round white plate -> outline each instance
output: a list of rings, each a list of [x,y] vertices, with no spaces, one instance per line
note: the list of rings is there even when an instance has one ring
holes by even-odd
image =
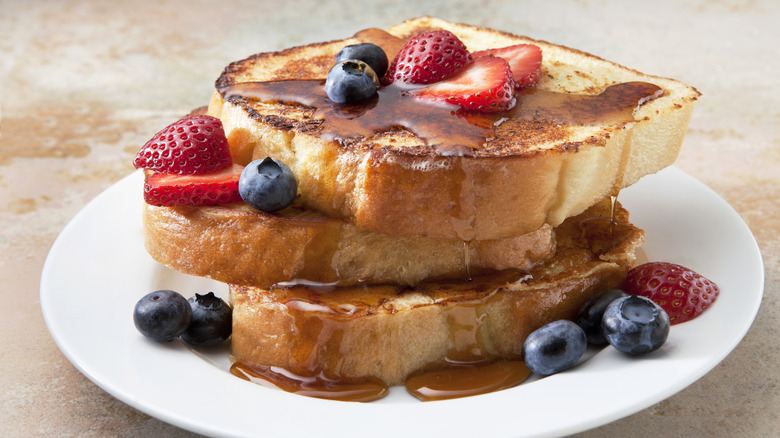
[[[149,257],[143,247],[141,216],[142,172],[135,172],[103,192],[74,217],[55,242],[46,261],[41,278],[41,307],[54,341],[73,364],[92,381],[123,402],[167,422],[203,434],[218,436],[288,437],[293,436],[385,437],[476,436],[504,437],[565,435],[596,427],[644,409],[676,393],[703,376],[730,353],[747,332],[759,308],[764,285],[762,258],[752,234],[736,212],[709,188],[676,168],[669,168],[621,192],[620,200],[631,213],[632,222],[648,232],[641,259],[670,261],[690,267],[718,283],[722,293],[714,305],[699,318],[673,327],[665,347],[643,358],[630,358],[607,347],[572,370],[492,394],[423,404],[407,394],[404,388],[393,387],[388,397],[373,403],[349,403],[309,398],[258,386],[230,375],[226,346],[199,353],[178,342],[161,344],[145,339],[133,328],[132,315],[135,302],[152,289],[171,288],[187,296],[212,290],[226,298],[226,286],[208,280],[186,276],[162,267]]]

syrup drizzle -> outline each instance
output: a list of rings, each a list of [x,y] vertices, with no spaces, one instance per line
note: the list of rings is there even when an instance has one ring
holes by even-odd
[[[580,221],[579,225],[580,231],[580,239],[589,243],[594,253],[601,254],[612,250],[622,243],[632,231],[632,227],[629,224],[621,222],[617,216],[617,203],[618,195],[615,191],[616,194],[610,195],[610,217],[597,216],[586,218]]]
[[[616,223],[616,207],[618,195],[616,194],[610,196],[610,202],[611,206],[610,211],[610,223],[612,224]]]
[[[318,126],[318,133],[325,140],[347,144],[361,140],[391,129],[405,128],[422,138],[439,154],[445,156],[466,156],[469,152],[467,145],[484,143],[486,130],[461,118],[452,116],[455,112],[450,105],[427,105],[426,111],[421,114],[419,101],[406,95],[408,90],[396,85],[380,88],[374,97],[360,104],[341,104],[330,101],[325,93],[323,80],[282,80],[267,82],[252,82],[225,86],[219,90],[228,102],[240,97],[271,103],[297,104],[315,109],[310,119]]]
[[[548,124],[591,125],[626,123],[633,121],[633,112],[639,106],[663,94],[663,90],[654,84],[639,82],[620,83],[608,87],[599,95],[570,94],[526,88],[519,93],[518,102],[512,110],[495,113],[477,113],[464,111],[451,104],[426,102],[414,97],[414,89],[394,84],[380,89],[374,97],[359,104],[341,104],[330,101],[324,90],[324,80],[303,79],[262,82],[250,82],[221,86],[218,90],[227,101],[246,99],[268,103],[298,104],[315,110],[306,122],[326,141],[336,141],[342,144],[350,144],[393,129],[407,129],[421,139],[437,154],[443,156],[477,156],[488,140],[494,137],[496,129],[507,120],[518,120],[540,122]]]
[[[465,281],[472,281],[472,278],[470,270],[470,241],[463,240],[463,245],[464,264],[465,270]]]

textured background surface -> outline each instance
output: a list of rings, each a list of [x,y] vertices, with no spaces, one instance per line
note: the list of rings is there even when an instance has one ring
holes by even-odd
[[[365,27],[386,27],[413,16],[428,15],[519,33],[584,50],[649,73],[676,78],[696,86],[701,92],[677,166],[712,187],[737,210],[757,238],[767,271],[763,305],[751,330],[736,350],[711,372],[677,395],[634,415],[580,436],[631,436],[774,436],[780,428],[780,372],[780,342],[774,331],[780,317],[777,302],[780,295],[780,175],[780,93],[777,86],[780,3],[769,1],[612,2],[604,1],[430,1],[347,2],[331,1],[155,1],[112,3],[96,1],[0,1],[0,286],[0,389],[0,436],[153,436],[184,437],[192,434],[151,418],[118,401],[82,376],[61,354],[48,333],[40,311],[39,278],[47,252],[61,229],[90,199],[133,170],[130,162],[139,146],[161,127],[208,100],[214,80],[227,63],[252,53],[347,36]]]

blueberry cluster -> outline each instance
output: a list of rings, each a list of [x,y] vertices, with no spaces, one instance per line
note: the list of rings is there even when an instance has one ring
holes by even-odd
[[[203,295],[199,294],[187,299],[177,292],[170,290],[159,290],[150,293],[139,300],[135,306],[133,316],[134,323],[137,329],[145,336],[156,341],[169,342],[179,337],[190,345],[199,346],[209,346],[218,344],[228,339],[232,331],[232,310],[223,300],[215,296],[213,292]]]
[[[528,367],[534,372],[546,376],[566,370],[577,364],[589,344],[600,345],[609,344],[621,352],[632,355],[644,354],[656,350],[666,341],[670,328],[670,321],[666,312],[652,300],[638,295],[630,295],[618,289],[607,289],[591,297],[579,311],[575,322],[565,320],[555,321],[540,328],[529,335],[524,344],[524,359]]]
[[[336,57],[336,63],[331,68],[328,73],[325,85],[326,94],[331,101],[338,103],[358,103],[369,99],[375,95],[380,83],[379,79],[384,75],[388,68],[388,59],[383,49],[373,43],[363,43],[344,47]]]

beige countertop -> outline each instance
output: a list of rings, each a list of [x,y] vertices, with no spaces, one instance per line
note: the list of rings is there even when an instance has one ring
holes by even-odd
[[[131,162],[140,145],[165,124],[208,101],[214,80],[227,63],[252,53],[347,36],[365,27],[386,27],[406,18],[427,15],[496,28],[578,48],[642,71],[685,81],[701,91],[677,167],[708,185],[736,209],[755,236],[765,262],[765,295],[755,323],[737,348],[707,375],[672,397],[635,414],[581,435],[633,437],[682,436],[752,437],[775,436],[780,428],[780,339],[775,332],[780,315],[777,304],[780,293],[780,90],[777,84],[780,67],[780,3],[773,1],[669,1],[647,2],[570,1],[386,2],[294,1],[175,2],[166,0],[133,2],[0,0],[0,265],[0,389],[0,437],[59,436],[184,437],[192,434],[139,412],[112,397],[82,375],[58,350],[41,315],[39,292],[41,270],[50,247],[67,222],[91,199],[133,170]]]

